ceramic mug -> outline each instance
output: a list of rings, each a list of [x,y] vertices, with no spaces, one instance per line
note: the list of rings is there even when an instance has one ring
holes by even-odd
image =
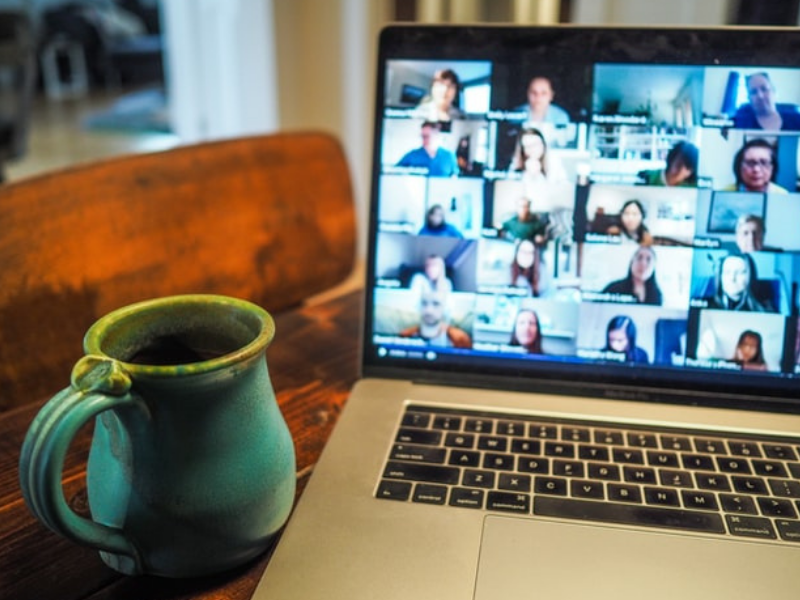
[[[85,355],[74,367],[70,386],[55,396],[37,414],[24,441],[20,462],[20,478],[24,499],[36,517],[57,533],[77,542],[99,549],[104,562],[122,573],[184,577],[214,573],[239,565],[265,550],[290,513],[295,493],[295,457],[292,439],[276,401],[268,374],[265,352],[274,335],[274,324],[268,312],[249,302],[221,296],[187,295],[146,301],[117,310],[96,321],[84,338]],[[87,486],[91,520],[75,514],[65,501],[61,480],[66,451],[80,427],[95,416],[95,427],[87,468]]]

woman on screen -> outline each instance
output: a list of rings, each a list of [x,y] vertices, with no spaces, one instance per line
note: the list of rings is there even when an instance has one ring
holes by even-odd
[[[541,332],[537,313],[531,309],[521,309],[517,314],[515,320],[515,325],[510,342],[510,346],[522,346],[528,353],[535,354],[542,354],[542,347]]]
[[[751,330],[745,330],[741,334],[737,343],[734,355],[731,361],[741,365],[743,369],[750,370],[757,370],[764,371],[768,369],[763,355],[762,338],[759,333]]]
[[[418,233],[421,236],[427,236],[448,237],[463,238],[462,233],[454,225],[447,223],[443,207],[439,204],[435,204],[426,212],[425,223]]]
[[[713,296],[705,299],[708,308],[738,311],[763,312],[776,312],[769,301],[757,298],[753,290],[757,275],[755,264],[750,254],[732,253],[725,256],[720,260],[715,273],[714,290]]]
[[[461,117],[462,113],[454,104],[458,94],[460,82],[457,74],[451,68],[435,71],[432,80],[429,94],[423,98],[415,110],[415,114],[431,121],[446,122]]]
[[[608,229],[608,233],[614,235],[620,235],[623,241],[628,241],[647,246],[652,245],[653,238],[644,222],[646,214],[643,204],[639,200],[631,199],[624,203],[620,212],[619,223],[613,225]]]
[[[628,273],[625,278],[610,283],[603,289],[603,293],[610,294],[617,294],[634,297],[638,304],[661,305],[663,301],[663,295],[656,281],[655,272],[656,255],[652,246],[639,246],[633,255],[629,265]]]
[[[525,289],[528,295],[538,296],[542,293],[541,270],[541,263],[538,250],[533,242],[528,239],[521,239],[516,242],[513,261],[511,267],[511,286]]]
[[[647,352],[636,345],[637,330],[633,321],[629,316],[619,315],[612,318],[607,325],[606,336],[606,345],[604,351],[623,355],[625,362],[640,363],[649,363],[649,358]]]
[[[414,274],[410,281],[409,288],[420,296],[425,293],[430,292],[450,293],[453,289],[452,281],[446,276],[446,266],[443,257],[438,255],[432,254],[425,259],[423,272]]]
[[[725,190],[730,191],[736,191],[770,193],[788,193],[786,189],[774,182],[778,170],[777,155],[775,147],[769,141],[759,138],[747,141],[734,157],[733,166],[733,171],[737,182]]]

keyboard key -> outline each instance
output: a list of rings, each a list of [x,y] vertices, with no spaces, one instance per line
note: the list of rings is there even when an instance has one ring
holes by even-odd
[[[627,466],[623,468],[624,478],[625,481],[630,483],[645,484],[653,484],[657,483],[655,470],[647,467],[633,467]]]
[[[644,464],[645,461],[643,453],[639,450],[624,448],[615,448],[613,451],[614,462],[628,464]]]
[[[719,498],[723,511],[732,513],[753,514],[758,514],[754,500],[748,496],[732,494],[720,494]]]
[[[604,499],[605,495],[602,483],[596,481],[584,480],[572,480],[570,483],[570,494],[572,497],[581,498]]]
[[[489,419],[467,419],[464,430],[468,432],[482,434],[492,434],[494,431],[494,422]]]
[[[557,442],[545,442],[545,455],[547,456],[563,458],[575,458],[575,446],[569,443]]]
[[[470,488],[454,488],[451,492],[449,503],[449,505],[454,506],[468,508],[479,509],[483,508],[483,504],[485,492],[483,490]]]
[[[672,489],[644,487],[644,497],[647,504],[662,506],[669,506],[680,507],[680,502],[677,491]]]
[[[737,458],[717,457],[718,466],[720,471],[727,473],[750,474],[751,472],[750,466],[746,460],[741,458]]]
[[[496,476],[492,471],[481,471],[468,469],[463,472],[462,485],[467,487],[494,488]]]
[[[557,440],[557,427],[552,425],[534,424],[529,425],[529,437],[539,439]]]
[[[753,472],[757,475],[772,477],[789,477],[789,474],[784,466],[782,462],[763,460],[756,460],[758,459],[752,461]]]
[[[564,425],[562,427],[561,438],[563,441],[580,442],[589,442],[591,439],[589,429],[578,427],[571,427]]]
[[[485,436],[480,436],[478,439],[478,449],[496,452],[505,452],[508,447],[508,439],[503,437]]]
[[[600,461],[609,461],[609,451],[607,447],[599,446],[580,445],[578,448],[578,457],[585,460]]]
[[[735,441],[729,441],[728,445],[730,453],[735,456],[752,457],[761,457],[762,454],[756,443]]]
[[[706,455],[690,454],[682,454],[681,459],[683,464],[683,468],[693,470],[705,470],[716,471],[716,466],[713,461],[712,457]]]
[[[396,444],[392,447],[391,458],[397,460],[438,464],[444,463],[446,456],[446,449],[427,446]]]
[[[486,509],[490,510],[501,511],[523,514],[530,514],[531,510],[531,503],[530,496],[526,494],[513,493],[493,491],[488,494]]]
[[[525,435],[526,428],[525,423],[513,421],[502,421],[497,424],[496,434],[500,435],[515,436],[521,436]]]
[[[459,417],[442,415],[434,418],[432,427],[439,430],[458,431],[461,429],[462,419]]]
[[[588,466],[588,478],[593,479],[597,479],[607,481],[620,481],[620,471],[619,466],[613,464],[589,463]]]
[[[733,476],[732,479],[733,487],[735,491],[749,494],[768,495],[767,486],[764,480],[759,478]]]
[[[800,482],[792,480],[773,479],[769,479],[768,483],[773,495],[782,498],[800,498]]]
[[[394,461],[389,461],[384,470],[383,477],[387,479],[395,479],[455,485],[458,482],[460,473],[458,468],[420,463],[405,463]]]
[[[694,483],[690,473],[686,471],[682,471],[666,469],[661,469],[659,472],[660,484],[663,486],[685,488],[694,488]]]
[[[557,476],[572,477],[583,477],[585,476],[583,463],[576,461],[553,460],[553,469],[552,473]]]
[[[800,521],[778,519],[775,523],[779,534],[782,540],[786,541],[800,543]]]
[[[404,414],[402,422],[402,426],[408,427],[427,428],[431,421],[431,417],[428,413],[411,412],[409,411]]]
[[[797,518],[797,514],[793,506],[791,501],[783,499],[758,497],[757,502],[762,515],[769,517]]]
[[[452,450],[448,462],[449,465],[464,467],[476,467],[480,465],[480,453],[478,452],[466,450]]]
[[[796,479],[800,479],[800,463],[787,463],[788,468],[792,477]]]
[[[376,498],[404,501],[408,500],[411,494],[412,484],[407,482],[382,480],[380,483],[376,494]]]
[[[693,449],[689,438],[683,436],[661,435],[661,446],[664,450],[668,450],[685,452],[690,451]]]
[[[685,490],[681,490],[681,495],[684,507],[691,509],[718,511],[719,507],[715,495],[711,493]]]
[[[696,451],[700,453],[723,455],[727,454],[727,450],[723,441],[721,440],[705,438],[697,438],[694,440]]]
[[[680,465],[677,454],[671,452],[655,451],[650,451],[646,453],[649,466],[678,468]]]
[[[475,436],[470,434],[452,433],[448,433],[445,439],[445,446],[470,449],[474,447],[475,441]]]
[[[439,505],[445,504],[447,496],[448,487],[428,484],[419,484],[415,487],[412,499],[413,502]]]
[[[566,496],[567,494],[567,480],[558,478],[554,478],[537,476],[534,482],[534,492],[538,494]]]
[[[622,432],[613,430],[596,430],[594,434],[594,442],[599,444],[612,445],[624,445],[624,437]]]
[[[780,444],[764,444],[763,447],[765,456],[774,459],[797,461],[797,456],[791,446]]]
[[[725,515],[725,519],[729,530],[732,535],[738,536],[767,539],[776,539],[777,536],[770,520],[765,518],[754,517],[735,515]]]
[[[518,474],[502,473],[499,475],[498,488],[504,490],[530,493],[531,490],[532,480],[531,476]]]
[[[541,442],[536,440],[518,439],[513,439],[511,445],[511,452],[522,454],[531,454],[536,455],[541,454]]]
[[[658,444],[656,436],[654,434],[650,434],[638,432],[629,432],[627,435],[628,441],[628,445],[637,448],[658,448]]]
[[[609,500],[623,502],[638,503],[642,502],[641,492],[638,486],[622,484],[610,483],[607,486],[608,496]]]
[[[396,440],[399,443],[421,444],[430,445],[439,445],[441,442],[442,436],[441,432],[428,430],[407,428],[403,428],[399,430]]]
[[[483,468],[487,469],[504,470],[509,471],[514,469],[515,461],[515,456],[507,454],[485,453],[483,460]]]
[[[519,457],[517,470],[524,473],[549,474],[549,459],[541,458],[537,458]]]
[[[698,488],[717,491],[730,491],[731,487],[727,476],[718,474],[695,473],[695,480]]]
[[[724,534],[725,529],[720,515],[703,511],[696,511],[631,504],[623,504],[552,497],[537,497],[534,502],[533,513],[537,515],[582,520],[590,520],[620,524],[648,526]]]

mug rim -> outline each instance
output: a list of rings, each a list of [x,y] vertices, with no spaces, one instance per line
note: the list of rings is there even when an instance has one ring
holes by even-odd
[[[87,331],[84,337],[84,350],[88,354],[104,357],[120,364],[125,370],[133,375],[162,376],[189,375],[213,372],[247,361],[264,352],[274,337],[275,327],[273,318],[265,309],[249,301],[224,295],[208,294],[182,294],[155,298],[141,301],[118,308],[99,318]],[[258,333],[250,342],[224,355],[203,361],[170,365],[151,365],[130,362],[111,355],[103,349],[103,342],[107,340],[109,331],[134,314],[146,314],[166,308],[184,308],[193,305],[229,307],[258,318],[260,322]]]

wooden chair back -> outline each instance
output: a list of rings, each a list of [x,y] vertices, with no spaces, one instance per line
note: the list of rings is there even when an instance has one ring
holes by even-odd
[[[118,307],[148,298],[184,293],[218,293],[251,300],[276,313],[341,282],[353,269],[356,239],[355,214],[348,168],[339,142],[323,133],[288,133],[203,143],[154,153],[125,156],[59,171],[0,187],[0,411],[47,397],[67,384],[71,365],[82,355],[82,334],[97,318]]]

